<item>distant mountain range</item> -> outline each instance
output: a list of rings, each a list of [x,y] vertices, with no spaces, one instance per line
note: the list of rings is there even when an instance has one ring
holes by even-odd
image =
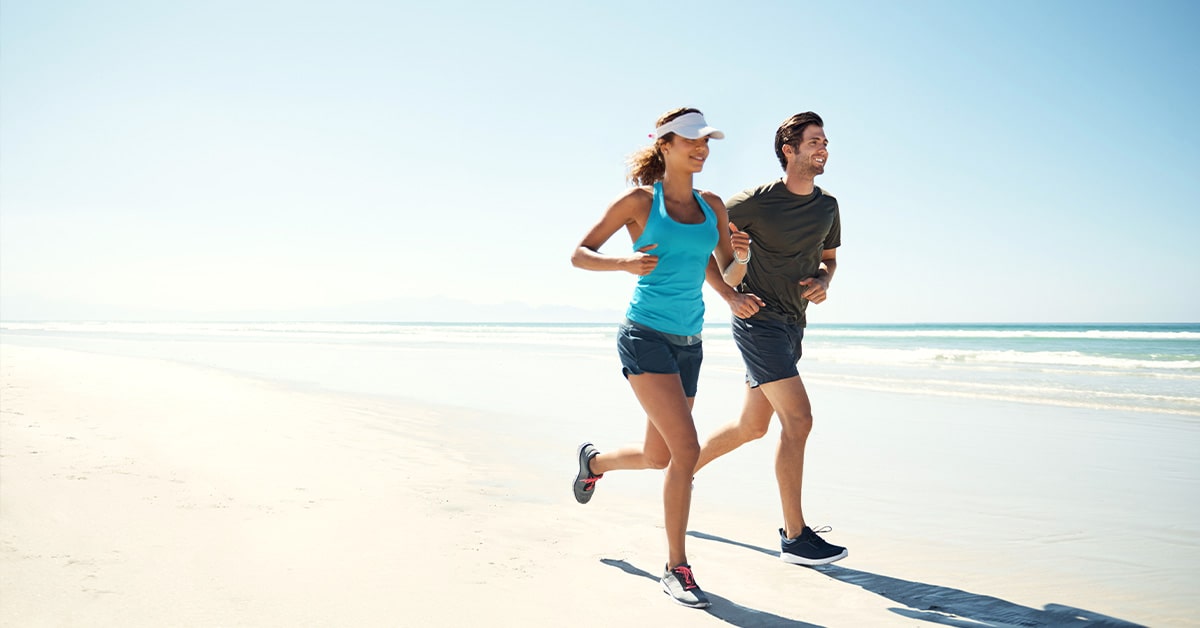
[[[561,305],[538,306],[515,302],[480,304],[457,300],[435,299],[390,300],[370,303],[270,312],[240,312],[235,317],[239,319],[283,320],[360,321],[417,322],[429,321],[444,322],[602,322],[619,320],[624,309],[590,309]]]
[[[344,305],[289,308],[261,308],[247,309],[229,308],[198,311],[167,308],[140,308],[124,306],[79,304],[60,302],[33,302],[9,299],[0,302],[0,321],[40,320],[211,321],[357,321],[404,322],[604,322],[620,320],[624,308],[592,309],[561,305],[539,306],[516,302],[481,304],[451,299],[421,298],[417,299],[396,299]]]

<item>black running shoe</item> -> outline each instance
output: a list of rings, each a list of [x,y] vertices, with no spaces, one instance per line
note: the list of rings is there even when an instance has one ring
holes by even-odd
[[[800,535],[794,539],[786,539],[784,528],[780,528],[781,546],[780,559],[787,563],[812,566],[832,563],[848,556],[848,550],[844,547],[834,545],[827,542],[809,527],[805,526]],[[827,526],[820,529],[820,532],[828,532],[832,529]]]
[[[595,474],[590,470],[590,460],[600,453],[591,443],[582,443],[578,449],[578,456],[579,470],[574,482],[574,494],[577,501],[582,504],[586,504],[591,499],[596,481],[604,476]]]
[[[686,564],[682,564],[673,568],[665,567],[665,572],[660,581],[664,592],[670,596],[676,603],[693,608],[704,608],[710,605],[708,598],[700,588],[696,582],[690,566]]]

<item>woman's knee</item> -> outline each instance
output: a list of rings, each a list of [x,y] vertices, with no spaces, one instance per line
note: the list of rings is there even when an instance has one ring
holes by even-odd
[[[701,449],[699,441],[694,439],[689,442],[680,443],[676,443],[672,450],[672,459],[683,465],[694,467],[698,461]]]
[[[644,455],[646,464],[649,468],[659,470],[664,469],[670,464],[672,457],[669,451],[656,452],[647,451]]]

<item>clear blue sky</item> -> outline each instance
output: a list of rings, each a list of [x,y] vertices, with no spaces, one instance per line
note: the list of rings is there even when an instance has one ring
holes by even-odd
[[[828,301],[811,309],[812,322],[1009,321],[1198,321],[1200,305],[1200,2],[1081,1],[747,2],[438,2],[54,2],[0,1],[0,318],[13,319],[313,317],[388,319],[470,318],[502,303],[579,308],[595,313],[624,310],[633,276],[580,271],[568,264],[572,248],[624,185],[624,159],[646,142],[654,120],[671,107],[696,106],[725,133],[696,183],[724,197],[780,176],[772,145],[775,127],[790,114],[811,109],[825,117],[832,158],[819,184],[839,197],[844,227],[839,270]],[[727,318],[727,308],[709,292],[710,319]],[[618,236],[605,250],[627,251],[628,240]]]

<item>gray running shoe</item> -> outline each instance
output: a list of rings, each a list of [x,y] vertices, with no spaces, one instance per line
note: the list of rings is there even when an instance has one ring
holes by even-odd
[[[811,566],[828,564],[848,556],[848,550],[844,547],[834,545],[825,541],[817,533],[806,525],[800,535],[794,539],[786,538],[784,529],[779,529],[781,540],[781,546],[780,559],[787,563]],[[821,528],[819,532],[829,532],[831,528],[827,526]]]
[[[582,504],[586,504],[592,497],[596,481],[604,476],[595,474],[590,470],[590,460],[601,453],[590,443],[585,442],[579,446],[578,451],[579,470],[574,482],[574,494],[577,501]]]
[[[710,606],[710,601],[695,581],[690,565],[682,564],[673,568],[665,567],[665,572],[661,579],[662,589],[667,594],[677,603],[691,608],[704,608]]]

